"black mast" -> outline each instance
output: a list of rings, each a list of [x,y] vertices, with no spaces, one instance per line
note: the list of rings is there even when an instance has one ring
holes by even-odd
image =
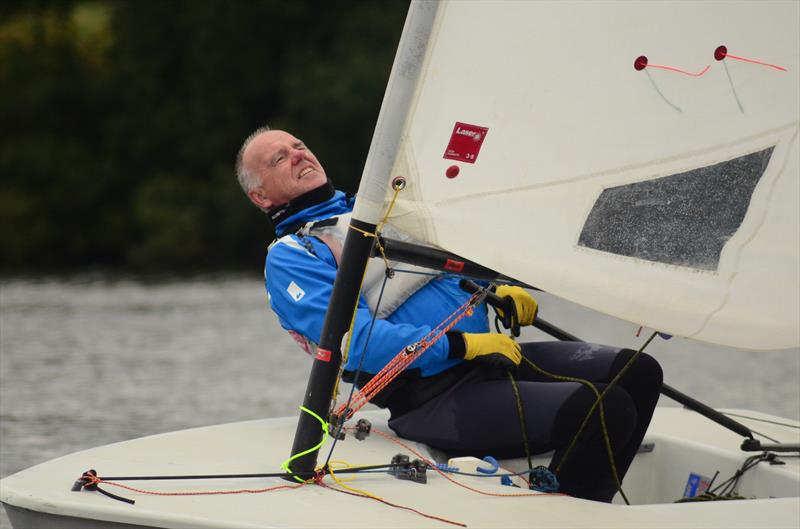
[[[411,2],[361,180],[356,203],[322,330],[319,347],[314,360],[303,404],[306,411],[301,412],[292,449],[289,469],[300,478],[306,479],[313,476],[318,456],[318,446],[324,435],[318,419],[312,413],[324,419],[328,417],[341,361],[341,341],[350,324],[358,299],[362,278],[375,241],[374,233],[384,212],[384,202],[394,176],[404,176],[391,174],[402,138],[403,130],[427,48],[435,16],[439,8],[438,2],[420,1]]]
[[[328,414],[338,373],[342,358],[340,346],[342,338],[349,327],[353,311],[357,304],[362,278],[375,241],[375,237],[368,237],[351,228],[346,238],[345,247],[336,277],[317,352],[315,356],[304,399],[303,407],[326,419]],[[323,435],[318,419],[305,411],[300,415],[291,454],[300,454],[319,444]],[[303,479],[312,478],[319,452],[315,450],[293,460],[289,465],[291,472]],[[351,226],[370,233],[374,232],[376,226],[352,219]]]

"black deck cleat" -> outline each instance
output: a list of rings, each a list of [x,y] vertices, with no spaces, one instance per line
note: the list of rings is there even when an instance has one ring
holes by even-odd
[[[371,423],[366,419],[359,419],[356,424],[355,437],[359,441],[366,439],[370,435],[371,429]]]
[[[397,454],[392,459],[389,474],[393,475],[398,479],[411,481],[424,484],[427,483],[427,473],[428,465],[423,460],[417,459],[410,461],[408,456],[401,454]]]

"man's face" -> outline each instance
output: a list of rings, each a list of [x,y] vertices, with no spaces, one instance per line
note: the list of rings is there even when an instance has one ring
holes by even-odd
[[[257,206],[267,209],[284,204],[325,183],[327,179],[324,169],[314,155],[301,141],[285,131],[273,130],[261,134],[251,141],[243,155],[243,162],[246,168],[257,177],[258,184],[247,194]]]

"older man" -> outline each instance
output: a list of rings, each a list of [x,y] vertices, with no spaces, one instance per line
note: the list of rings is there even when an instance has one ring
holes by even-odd
[[[522,355],[550,373],[592,381],[600,392],[631,358],[633,351],[589,344],[566,342],[516,343],[509,337],[489,331],[487,308],[480,305],[371,401],[392,411],[389,425],[401,436],[423,442],[452,454],[493,455],[497,457],[517,457],[524,454],[517,400],[506,371],[515,367],[528,442],[534,454],[555,450],[550,469],[557,472],[562,492],[597,501],[610,501],[617,490],[596,412],[565,460],[564,454],[597,397],[588,387],[576,382],[556,381],[521,363]],[[319,161],[303,142],[289,133],[264,127],[247,138],[239,152],[236,165],[238,180],[251,202],[269,214],[278,238],[269,248],[265,269],[266,285],[271,307],[282,325],[309,355],[319,340],[341,250],[341,241],[353,204],[352,198],[334,189]],[[359,364],[362,375],[354,382],[361,387],[406,345],[416,342],[470,297],[459,288],[457,278],[445,276],[401,283],[400,287],[383,293],[387,300],[378,309],[369,285],[359,300],[344,377],[351,382]],[[607,427],[619,478],[625,474],[641,442],[657,402],[662,379],[660,366],[649,356],[641,355],[604,397]],[[500,286],[497,294],[513,296],[522,325],[532,324],[537,310],[536,301],[519,287]],[[367,351],[362,354],[372,316],[376,316]]]

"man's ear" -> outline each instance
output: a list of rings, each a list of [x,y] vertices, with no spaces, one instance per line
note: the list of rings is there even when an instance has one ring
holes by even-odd
[[[265,209],[269,209],[273,206],[273,202],[268,198],[260,191],[256,190],[248,192],[248,196],[253,203],[260,208]]]

